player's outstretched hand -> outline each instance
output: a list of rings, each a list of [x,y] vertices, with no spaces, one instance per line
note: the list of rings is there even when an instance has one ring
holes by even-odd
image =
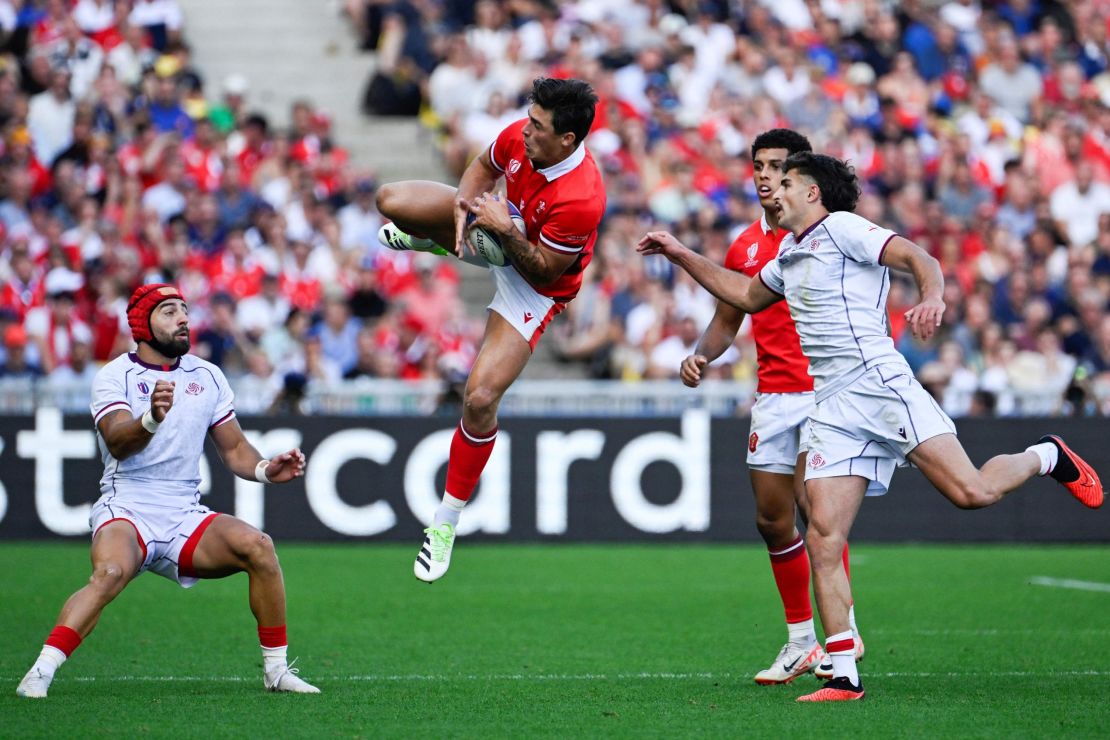
[[[466,221],[468,216],[471,212],[471,203],[461,196],[456,198],[454,210],[455,226],[455,246],[454,250],[456,255],[459,259],[462,259],[469,253],[476,256],[477,252],[465,237]]]
[[[266,476],[272,483],[284,483],[304,475],[306,460],[305,455],[298,447],[273,457],[266,469]]]
[[[638,243],[636,248],[638,252],[644,255],[655,254],[661,254],[674,263],[678,256],[689,249],[667,231],[653,231],[647,233]]]
[[[687,386],[693,388],[697,387],[700,383],[703,370],[708,363],[708,357],[698,354],[694,354],[685,358],[680,365],[680,377],[683,383]]]
[[[157,380],[151,396],[151,415],[155,422],[161,423],[165,418],[169,410],[172,408],[175,385],[174,381]]]
[[[910,326],[912,334],[919,339],[928,339],[933,335],[942,322],[943,314],[946,308],[945,304],[940,298],[927,298],[906,312],[904,317]]]

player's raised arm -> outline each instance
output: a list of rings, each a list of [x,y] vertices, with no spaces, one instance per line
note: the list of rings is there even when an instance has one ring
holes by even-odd
[[[97,427],[111,455],[117,460],[121,461],[141,451],[148,445],[173,404],[173,395],[175,386],[172,381],[158,380],[151,394],[151,405],[149,410],[139,417],[132,416],[131,412],[121,410],[108,413],[98,422]]]
[[[904,314],[914,336],[929,339],[941,323],[946,306],[943,301],[944,279],[939,262],[914,243],[900,236],[894,236],[881,254],[880,263],[889,268],[912,274],[922,297],[920,302]]]
[[[266,483],[283,483],[304,475],[305,457],[300,449],[293,449],[269,459],[264,458],[245,437],[237,420],[233,419],[211,429],[210,435],[224,464],[237,476],[246,480],[255,480]]]
[[[461,259],[467,253],[478,254],[465,238],[465,222],[472,209],[473,202],[483,194],[492,191],[502,173],[492,164],[488,149],[470,162],[459,182],[454,212],[455,232],[455,254]]]
[[[653,231],[646,234],[637,245],[637,251],[642,254],[661,254],[684,270],[715,297],[747,313],[757,313],[784,297],[770,290],[759,280],[755,280],[717,264],[691,250],[666,231]]]

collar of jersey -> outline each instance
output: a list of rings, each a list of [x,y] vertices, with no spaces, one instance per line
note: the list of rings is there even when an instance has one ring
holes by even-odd
[[[574,170],[577,166],[583,162],[586,154],[586,146],[583,144],[577,147],[567,158],[547,168],[535,170],[541,174],[550,182]]]
[[[180,364],[180,357],[176,359],[172,365],[163,365],[148,363],[141,360],[136,353],[132,352],[127,355],[131,361],[148,369],[163,371],[171,371],[176,369]]]

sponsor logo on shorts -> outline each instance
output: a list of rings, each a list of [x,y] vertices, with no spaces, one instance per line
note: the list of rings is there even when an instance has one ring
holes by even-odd
[[[532,321],[534,317],[534,315],[530,312],[525,312],[523,317],[524,319],[524,323],[528,323]]]
[[[190,382],[186,388],[186,393],[192,395],[199,395],[204,391],[204,387],[194,382]]]
[[[815,469],[823,467],[826,463],[826,462],[819,452],[816,452],[810,455],[809,462],[809,466]]]
[[[759,438],[757,433],[754,432],[749,435],[748,446],[749,452],[755,453],[758,445]]]

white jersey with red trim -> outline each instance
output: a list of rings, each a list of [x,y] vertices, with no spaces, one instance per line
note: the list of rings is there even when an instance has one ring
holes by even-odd
[[[784,296],[798,332],[802,349],[809,361],[817,402],[834,395],[875,366],[889,364],[908,365],[890,337],[886,313],[887,296],[890,288],[889,269],[881,264],[882,251],[896,234],[853,213],[833,212],[813,225],[797,238],[789,233],[782,242],[777,257],[765,265],[758,276],[769,289]]]
[[[531,286],[537,292],[563,303],[576,296],[582,282],[582,274],[591,259],[601,220],[605,212],[606,194],[601,174],[592,156],[583,143],[565,160],[546,168],[537,170],[526,156],[522,131],[529,120],[525,119],[507,126],[490,146],[489,155],[493,166],[505,176],[507,197],[519,208],[525,222],[528,242],[561,254],[572,254],[578,257],[558,279],[546,286]]]
[[[129,353],[116,358],[100,369],[93,382],[91,409],[105,471],[101,481],[101,500],[161,505],[179,507],[199,500],[200,462],[208,430],[235,419],[234,396],[222,371],[214,364],[191,355],[183,355],[173,366],[152,365],[141,361],[135,353]],[[122,409],[137,418],[150,408],[150,398],[157,380],[173,381],[175,385],[173,405],[161,426],[143,450],[119,461],[110,454],[97,426],[105,415]]]

